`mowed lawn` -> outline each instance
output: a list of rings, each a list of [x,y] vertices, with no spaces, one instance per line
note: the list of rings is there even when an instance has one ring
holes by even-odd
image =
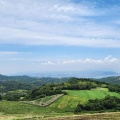
[[[49,107],[54,110],[61,112],[64,111],[64,112],[67,111],[67,112],[74,111],[74,110],[78,103],[84,104],[90,99],[97,99],[95,98],[99,99],[103,99],[106,95],[107,97],[107,95],[119,97],[120,99],[120,94],[113,92],[109,92],[108,89],[104,88],[96,88],[98,89],[88,90],[67,90],[65,91],[69,94],[64,96],[63,96],[58,100],[51,105]]]

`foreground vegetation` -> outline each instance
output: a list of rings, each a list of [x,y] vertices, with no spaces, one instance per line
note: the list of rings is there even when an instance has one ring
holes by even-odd
[[[81,113],[77,115],[75,115],[72,113],[59,113],[55,112],[48,108],[36,106],[31,105],[23,103],[12,101],[1,101],[0,104],[1,108],[0,106],[0,120],[79,120],[77,119],[82,120],[97,120],[95,119],[100,120],[104,119],[115,120],[119,120],[120,116],[120,112],[102,113],[96,113],[92,114],[88,113]]]
[[[75,110],[75,113],[78,113],[84,111],[99,111],[114,110],[120,110],[120,98],[118,98],[114,96],[108,96],[110,95],[107,96],[103,99],[94,99],[96,100],[89,99],[89,100],[85,105],[79,104],[77,106]]]
[[[101,99],[106,98],[104,97],[108,95],[113,96],[115,96],[119,98],[120,98],[120,94],[118,93],[113,92],[109,92],[107,88],[96,88],[98,89],[86,90],[67,90],[65,91],[69,94],[63,96],[55,102],[49,106],[51,109],[59,112],[74,112],[75,109],[78,104],[86,104],[89,100],[90,99]]]
[[[7,116],[11,116],[11,120],[14,118],[14,120],[16,119],[23,120],[24,118],[29,119],[33,119],[33,120],[46,118],[47,119],[54,119],[50,117],[52,117],[67,116],[64,119],[68,118],[72,120],[73,119],[79,117],[79,120],[83,118],[79,116],[70,117],[67,115],[74,115],[74,113],[81,114],[90,113],[114,111],[120,111],[120,89],[119,85],[110,85],[110,84],[89,79],[80,78],[69,78],[69,80],[65,82],[59,83],[50,84],[46,84],[34,87],[30,85],[30,89],[23,89],[21,85],[25,83],[19,84],[18,83],[19,88],[18,90],[14,85],[12,89],[8,89],[1,84],[0,90],[3,90],[0,95],[0,119],[4,118],[5,114]],[[88,116],[86,120],[92,119]],[[11,85],[12,82],[7,82]],[[54,118],[57,119],[63,119],[61,118]],[[25,84],[24,88],[27,84],[26,84]],[[5,84],[3,85],[6,85],[6,81]],[[17,83],[16,81],[15,84]]]
[[[113,113],[109,112],[111,113],[102,113],[88,114],[74,115],[66,116],[62,117],[48,118],[44,120],[119,120],[120,116],[120,112],[111,112]]]

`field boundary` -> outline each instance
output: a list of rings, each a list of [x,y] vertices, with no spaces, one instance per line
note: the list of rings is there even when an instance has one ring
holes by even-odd
[[[52,98],[47,101],[45,101],[43,100],[47,97],[44,98],[41,98],[41,100],[37,100],[29,101],[19,101],[27,104],[29,104],[34,105],[42,107],[47,107],[48,106],[57,100],[65,94],[56,94],[58,95],[54,95],[51,97]],[[50,96],[46,96],[48,97]]]

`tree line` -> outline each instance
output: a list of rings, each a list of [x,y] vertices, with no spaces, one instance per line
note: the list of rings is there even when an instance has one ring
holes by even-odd
[[[81,78],[68,78],[70,79],[66,82],[58,83],[51,83],[40,86],[38,86],[34,87],[29,84],[24,83],[20,83],[17,81],[10,82],[10,81],[7,82],[3,81],[1,82],[5,82],[4,85],[9,86],[5,88],[8,90],[13,91],[11,92],[7,92],[3,97],[3,99],[10,100],[29,100],[41,98],[47,96],[49,96],[57,94],[62,94],[66,95],[67,93],[63,91],[66,90],[88,90],[99,87],[103,86],[104,87],[108,87],[109,85],[109,90],[112,91],[119,92],[119,87],[118,87],[111,85],[108,84],[104,82],[94,81],[93,79]],[[17,92],[20,88],[22,91],[23,92]],[[4,87],[1,87],[0,89],[5,89]],[[27,93],[26,91],[27,88]]]
[[[103,111],[108,110],[112,110],[112,109],[116,110],[120,110],[120,98],[118,98],[114,96],[108,96],[110,95],[107,96],[103,99],[99,99],[91,100],[91,99],[87,102],[89,103],[84,104],[86,105],[78,104],[75,110],[75,113],[78,113],[84,111],[101,111],[101,110]]]
[[[120,93],[120,85],[109,85],[108,87],[109,91],[114,92]]]

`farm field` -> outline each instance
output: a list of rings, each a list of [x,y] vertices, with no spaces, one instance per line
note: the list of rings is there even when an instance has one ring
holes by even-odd
[[[11,101],[1,101],[0,104],[0,113],[9,114],[46,114],[50,112],[50,110],[43,107],[31,105],[19,102]]]
[[[118,112],[110,114],[105,114],[102,116],[101,117],[99,112],[99,114],[94,114],[86,115],[86,113],[82,113],[79,115],[74,115],[74,110],[78,103],[80,103],[84,104],[90,99],[97,99],[95,98],[101,99],[105,97],[106,95],[115,96],[119,97],[120,99],[120,94],[113,92],[109,92],[107,88],[96,88],[98,89],[88,90],[67,90],[65,91],[69,94],[61,97],[56,101],[47,107],[41,107],[36,105],[32,105],[20,102],[10,101],[1,101],[0,104],[0,120],[25,120],[29,119],[34,120],[45,120],[43,119],[50,120],[69,120],[67,119],[74,120],[78,120],[79,117],[79,120],[84,120],[83,118],[85,118],[85,120],[93,120],[95,119],[99,120],[99,118],[104,119],[109,119],[114,120],[113,118],[117,118],[115,120],[118,120],[120,113],[118,115]],[[101,114],[103,114],[102,112]]]
[[[69,94],[67,95],[62,96],[59,100],[58,100],[49,106],[49,108],[50,108],[57,111],[62,112],[62,111],[67,112],[69,112],[74,111],[74,110],[78,103],[84,104],[90,99],[102,99],[106,96],[108,95],[113,96],[119,97],[120,99],[120,94],[114,92],[110,92],[106,89],[108,88],[96,88],[98,89],[88,90],[67,90],[65,91]]]
[[[10,101],[1,101],[0,104],[0,120],[22,120],[23,118],[27,119],[30,118],[28,119],[33,118],[37,118],[39,117],[40,119],[48,117],[63,116],[67,114],[65,113],[58,113],[54,112],[48,108],[44,107],[37,106],[24,103],[20,102]]]

